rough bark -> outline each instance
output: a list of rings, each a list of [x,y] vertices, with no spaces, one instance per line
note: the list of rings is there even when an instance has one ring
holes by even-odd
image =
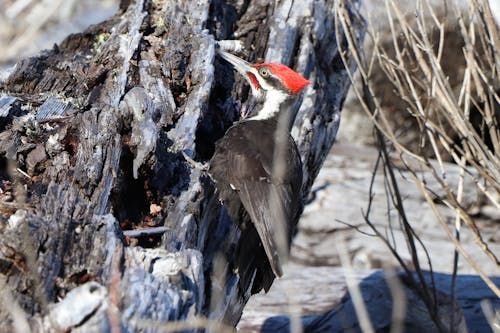
[[[333,0],[315,1],[255,1],[227,3],[222,1],[159,1],[137,0],[130,3],[123,1],[121,13],[79,34],[70,35],[60,44],[36,57],[23,60],[0,86],[0,268],[3,290],[0,316],[5,332],[24,324],[52,331],[102,332],[121,327],[122,331],[155,331],[158,323],[201,316],[233,326],[237,323],[251,290],[240,290],[232,264],[232,250],[239,237],[236,221],[230,221],[214,195],[213,185],[204,168],[190,160],[206,163],[213,152],[214,143],[239,116],[240,109],[247,106],[248,88],[229,66],[215,58],[215,40],[239,38],[250,51],[247,60],[254,61],[263,58],[288,64],[313,81],[296,106],[298,114],[292,129],[304,164],[304,199],[338,131],[341,107],[350,82],[341,60],[336,41],[333,16]],[[163,226],[138,236],[125,230]],[[355,29],[362,39],[362,22],[356,21]],[[20,307],[10,307],[6,300],[12,298]]]

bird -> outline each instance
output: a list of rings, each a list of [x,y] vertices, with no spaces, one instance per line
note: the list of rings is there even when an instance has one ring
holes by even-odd
[[[234,123],[215,144],[215,151],[210,161],[208,171],[215,184],[219,198],[231,218],[240,221],[241,234],[238,247],[235,251],[235,265],[240,278],[240,287],[246,291],[252,281],[252,295],[263,289],[267,292],[275,278],[284,275],[282,266],[288,257],[293,233],[303,209],[302,188],[303,173],[300,155],[296,144],[289,132],[290,119],[294,118],[292,107],[298,95],[310,82],[297,72],[280,63],[270,63],[252,64],[224,50],[218,50],[218,55],[231,64],[249,83],[252,93],[258,102],[258,106],[253,114]]]

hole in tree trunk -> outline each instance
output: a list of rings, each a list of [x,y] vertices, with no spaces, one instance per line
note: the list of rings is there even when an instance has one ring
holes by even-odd
[[[123,145],[118,178],[116,184],[110,196],[114,214],[123,230],[129,230],[156,226],[158,222],[157,219],[152,217],[150,213],[150,209],[151,203],[156,201],[154,197],[153,191],[149,189],[150,180],[146,174],[139,172],[137,180],[133,176],[132,166],[134,158],[134,154],[128,145]],[[146,236],[133,239],[128,239],[128,244],[133,245],[138,245],[144,247],[154,247],[158,246],[161,240],[161,236]]]

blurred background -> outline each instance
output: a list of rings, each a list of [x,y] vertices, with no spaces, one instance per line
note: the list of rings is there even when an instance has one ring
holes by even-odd
[[[119,0],[87,0],[83,1],[71,0],[0,0],[0,68],[8,68],[21,58],[37,54],[40,50],[52,48],[53,44],[61,42],[68,34],[80,32],[92,24],[99,23],[117,12]]]

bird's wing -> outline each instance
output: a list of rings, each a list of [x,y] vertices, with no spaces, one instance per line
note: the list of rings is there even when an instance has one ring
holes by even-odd
[[[234,125],[216,145],[216,151],[212,159],[210,173],[219,184],[228,184],[232,190],[236,191],[245,209],[249,215],[259,235],[272,269],[276,276],[281,276],[282,272],[280,259],[287,258],[292,231],[302,207],[301,191],[302,179],[302,168],[299,153],[292,138],[287,133],[284,155],[287,161],[283,164],[284,168],[277,177],[273,172],[274,160],[274,148],[273,127],[268,123],[251,121]],[[267,140],[272,149],[260,149],[263,140]],[[256,137],[253,133],[265,133],[260,137]],[[260,131],[255,129],[260,126]]]
[[[262,243],[272,269],[276,276],[281,277],[283,273],[282,270],[282,261],[288,257],[291,231],[291,219],[290,212],[295,209],[289,207],[296,201],[289,185],[277,185],[263,181],[242,181],[236,185],[242,203],[254,224]],[[288,210],[284,209],[288,206]]]
[[[272,168],[268,159],[262,157],[258,152],[252,153],[248,151],[244,154],[229,154],[228,165],[233,171],[229,176],[229,180],[234,190],[236,190],[243,205],[250,217],[260,237],[265,251],[274,272],[278,277],[282,276],[281,262],[287,258],[293,229],[302,206],[301,193],[300,189],[302,180],[300,158],[295,153],[285,171],[288,177],[281,177],[277,178],[272,176]],[[292,176],[291,172],[299,173]]]

